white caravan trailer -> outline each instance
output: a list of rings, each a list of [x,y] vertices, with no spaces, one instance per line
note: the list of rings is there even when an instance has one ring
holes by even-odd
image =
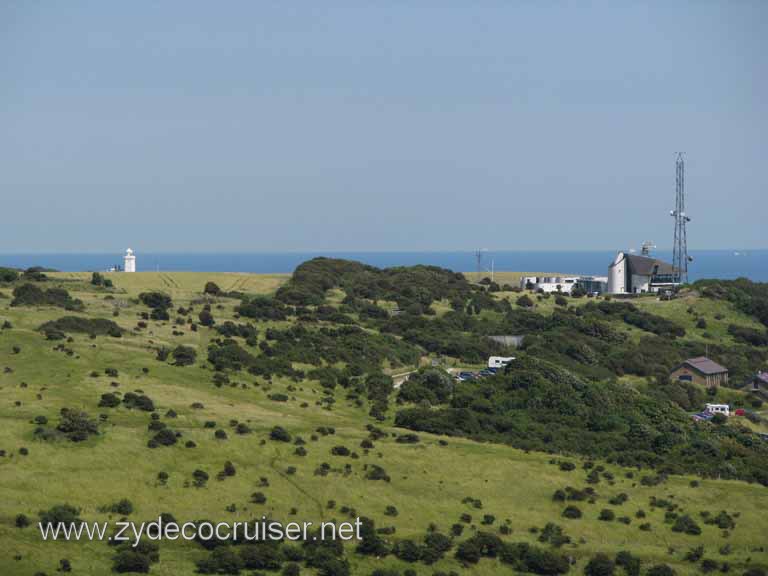
[[[505,357],[491,356],[488,360],[488,368],[501,368],[505,366],[515,359],[514,357]]]
[[[726,416],[730,416],[730,410],[728,404],[712,404],[708,403],[706,406],[706,411],[713,414],[723,414]]]

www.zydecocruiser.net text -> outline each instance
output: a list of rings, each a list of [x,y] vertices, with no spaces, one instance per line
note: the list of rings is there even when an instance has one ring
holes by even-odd
[[[166,540],[208,541],[212,540],[231,541],[276,541],[283,540],[296,541],[317,540],[340,541],[361,540],[361,522],[359,517],[352,522],[322,522],[317,525],[318,530],[313,530],[315,524],[311,522],[292,522],[284,523],[268,519],[264,517],[260,520],[245,522],[188,522],[180,524],[173,522],[164,522],[160,516],[156,521],[138,523],[127,521],[101,522],[37,523],[43,541],[99,541],[130,542],[132,547],[137,547],[142,538],[153,541]]]

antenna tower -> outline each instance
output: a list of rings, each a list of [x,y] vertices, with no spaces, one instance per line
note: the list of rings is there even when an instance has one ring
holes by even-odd
[[[675,219],[675,224],[673,250],[673,266],[676,281],[682,283],[688,283],[688,263],[693,260],[689,257],[687,249],[687,236],[686,225],[690,220],[685,211],[685,172],[683,155],[681,151],[677,156],[676,165],[676,202],[675,209],[670,213]]]

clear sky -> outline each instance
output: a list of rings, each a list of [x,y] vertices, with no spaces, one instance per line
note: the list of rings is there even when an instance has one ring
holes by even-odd
[[[668,248],[672,244],[675,152],[686,153],[690,248],[768,248],[768,2],[536,2],[532,1],[338,2],[73,2],[0,2],[0,252],[65,251],[201,251],[541,249],[614,249],[639,246],[646,239]]]

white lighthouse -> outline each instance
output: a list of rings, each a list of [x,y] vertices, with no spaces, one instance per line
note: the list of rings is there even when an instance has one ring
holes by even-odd
[[[124,257],[124,272],[136,272],[136,258],[131,248],[128,248]]]

